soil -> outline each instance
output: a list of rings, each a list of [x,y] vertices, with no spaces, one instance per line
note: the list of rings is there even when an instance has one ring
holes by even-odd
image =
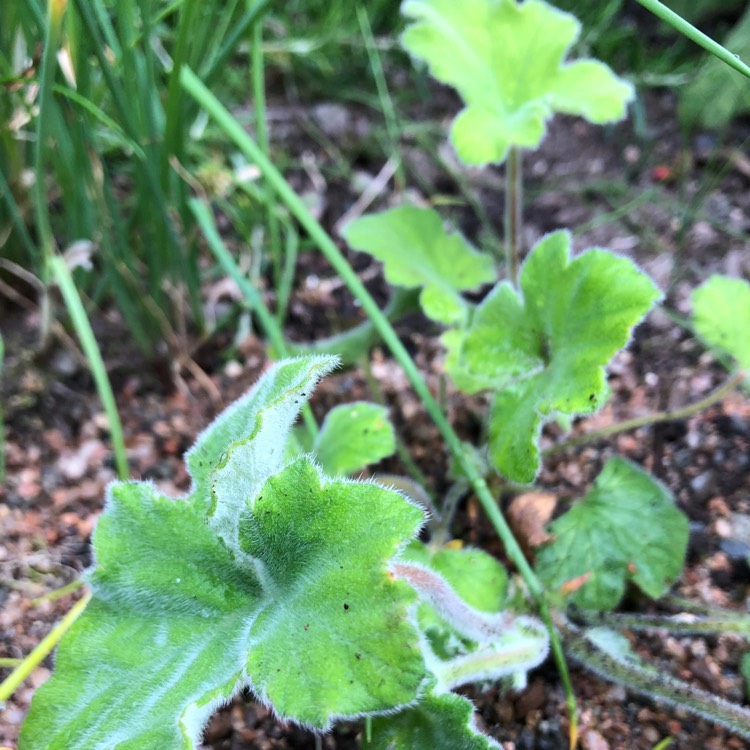
[[[664,312],[653,312],[609,370],[612,399],[599,414],[572,426],[577,435],[656,410],[678,408],[702,398],[729,376],[675,320],[689,311],[689,291],[713,272],[750,277],[750,170],[742,151],[724,148],[708,133],[683,142],[676,128],[674,96],[659,92],[641,101],[646,124],[601,129],[567,117],[555,120],[541,149],[526,158],[525,246],[561,225],[575,228],[574,247],[605,246],[637,260],[667,292]],[[3,388],[7,477],[0,494],[0,658],[26,656],[81,595],[81,589],[58,598],[41,598],[76,580],[91,561],[90,535],[103,504],[106,486],[115,476],[106,422],[85,364],[70,343],[56,338],[43,354],[35,354],[39,322],[36,311],[7,306],[1,311],[6,353]],[[630,432],[549,456],[539,480],[540,489],[567,500],[583,495],[609,455],[623,455],[648,469],[664,482],[691,520],[691,541],[685,571],[673,593],[698,605],[746,611],[749,543],[736,526],[750,511],[750,401],[737,391],[696,416]],[[154,481],[162,492],[178,495],[189,486],[181,455],[212,416],[252,385],[268,363],[263,343],[251,333],[238,342],[218,339],[197,353],[192,371],[174,372],[167,383],[140,358],[118,316],[110,311],[93,320],[115,387],[133,476]],[[581,747],[585,750],[648,750],[668,736],[679,750],[740,749],[750,745],[718,726],[608,684],[573,665],[573,679],[580,710]],[[359,177],[372,178],[385,162],[358,145],[371,131],[366,112],[332,103],[327,109],[272,110],[277,146],[306,156],[291,177],[301,192],[315,195],[323,223],[330,229],[359,195],[353,178],[340,175],[336,154],[311,137],[312,124],[343,149],[355,152]],[[531,673],[527,689],[515,694],[496,688],[465,691],[476,703],[479,723],[507,750],[560,750],[567,747],[568,719],[560,681],[551,661]],[[440,194],[451,207],[446,214],[474,241],[484,232],[465,196],[476,196],[498,235],[503,170],[462,171],[447,147],[431,152],[405,137],[404,154],[415,180],[411,198]],[[745,641],[732,634],[695,638],[627,633],[636,651],[662,669],[735,702],[746,703],[745,685],[738,669]],[[404,444],[438,498],[449,485],[449,460],[440,438],[400,370],[381,346],[372,351],[372,369]],[[310,252],[301,254],[286,333],[294,340],[310,340],[358,322],[362,314],[321,257]],[[240,696],[211,720],[202,745],[213,750],[312,748],[317,744],[311,732],[279,722],[250,696]],[[397,327],[435,393],[444,387],[442,355],[435,326],[414,313]],[[319,417],[333,404],[363,398],[376,399],[361,368],[348,368],[321,383],[312,403]],[[19,727],[35,689],[49,676],[54,660],[48,657],[7,703],[0,716],[0,744],[14,748]],[[467,497],[454,521],[453,535],[505,559],[503,549],[473,497]],[[463,439],[479,438],[484,400],[464,397],[447,388],[447,413]],[[338,725],[318,746],[341,750],[359,747],[362,725]],[[379,268],[366,257],[353,254],[354,266],[383,302],[388,295]],[[418,118],[444,123],[457,102],[441,88]],[[622,606],[624,611],[667,612],[632,591]],[[725,143],[744,143],[750,132],[748,123],[738,123]],[[564,438],[559,426],[549,426],[543,435],[546,448]],[[397,459],[388,459],[372,471],[407,473]],[[399,199],[389,183],[374,205],[379,208]],[[466,183],[463,192],[442,161]],[[503,492],[502,503],[506,510],[513,493]],[[611,213],[629,204],[621,216]]]

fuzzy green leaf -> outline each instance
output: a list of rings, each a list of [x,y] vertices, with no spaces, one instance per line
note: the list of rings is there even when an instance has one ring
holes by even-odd
[[[750,371],[750,295],[750,284],[745,280],[715,275],[693,292],[692,301],[694,312],[694,327],[697,334],[709,345],[734,358],[744,370]]]
[[[312,450],[325,473],[332,476],[351,474],[392,454],[395,450],[395,436],[393,427],[388,417],[387,407],[365,402],[357,402],[334,407],[326,416]]]
[[[372,742],[363,744],[364,748],[375,750],[487,750],[501,747],[496,741],[478,731],[474,723],[473,706],[466,698],[452,693],[429,694],[415,707],[403,710],[394,716],[374,719],[372,727]]]
[[[491,258],[477,251],[458,233],[446,233],[440,216],[435,211],[411,206],[402,206],[355,220],[343,231],[347,242],[355,249],[368,253],[383,262],[385,277],[390,284],[406,288],[423,287],[420,297],[420,303],[426,315],[436,321],[447,324],[463,322],[467,306],[459,292],[473,289],[496,278]]]
[[[614,609],[622,598],[627,580],[631,580],[650,597],[657,598],[665,593],[681,573],[688,539],[688,520],[676,506],[668,490],[643,470],[622,459],[615,458],[608,461],[589,493],[549,527],[555,539],[537,552],[536,569],[541,579],[552,589],[585,575],[590,576],[570,598],[581,608],[602,611]]]
[[[507,282],[500,283],[478,307],[458,353],[449,360],[461,382],[496,390],[490,417],[490,458],[497,469],[516,482],[532,482],[539,468],[538,435],[542,422],[558,413],[571,415],[595,412],[605,402],[608,392],[604,367],[618,349],[626,344],[633,328],[661,296],[654,283],[629,260],[600,249],[590,249],[571,261],[569,233],[557,232],[544,237],[531,252],[520,272],[520,294]]]
[[[514,0],[405,0],[401,11],[415,21],[403,34],[403,44],[411,54],[426,61],[434,77],[458,90],[467,105],[453,123],[451,137],[459,157],[468,164],[476,165],[503,161],[510,146],[535,148],[544,136],[546,121],[556,112],[582,116],[594,123],[612,122],[624,118],[627,102],[633,98],[633,86],[619,78],[604,64],[594,60],[565,63],[564,59],[581,32],[577,18],[538,0],[519,3]]]
[[[338,363],[337,358],[317,355],[288,360],[275,364],[250,391],[227,408],[198,436],[195,443],[184,457],[193,483],[190,494],[209,498],[211,476],[218,466],[223,455],[233,444],[255,438],[246,449],[253,452],[252,466],[260,472],[252,475],[252,480],[255,484],[263,482],[283,461],[283,449],[289,431],[299,412],[300,404],[307,400],[318,381],[331,371]]]
[[[306,456],[279,470],[287,431],[316,381],[336,360],[307,358],[278,363],[240,403],[253,420],[241,419],[237,407],[222,415],[201,437],[188,457],[195,489],[187,498],[173,499],[159,495],[151,483],[133,482],[114,485],[94,536],[96,567],[87,575],[94,597],[60,644],[54,676],[36,693],[21,735],[20,750],[65,750],[72,748],[187,750],[196,747],[202,728],[216,707],[247,686],[283,717],[325,730],[333,718],[394,709],[414,700],[426,673],[416,631],[407,617],[415,595],[405,583],[392,580],[386,565],[421,526],[422,512],[398,494],[374,484],[325,479]]]
[[[506,570],[495,558],[480,549],[444,547],[437,550],[415,540],[402,553],[401,558],[430,568],[441,575],[464,602],[480,612],[497,613],[502,609],[506,595],[508,582]],[[447,659],[471,648],[473,644],[463,637],[440,614],[432,604],[423,600],[418,609],[420,628],[425,632],[436,655],[442,659]]]

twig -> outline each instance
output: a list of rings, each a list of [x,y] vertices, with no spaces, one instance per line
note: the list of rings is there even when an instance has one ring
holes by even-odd
[[[745,380],[748,374],[743,371],[739,371],[721,386],[697,402],[673,411],[662,411],[625,421],[613,424],[607,427],[565,440],[543,451],[544,456],[551,455],[627,431],[659,423],[685,419],[697,413],[722,400]]]

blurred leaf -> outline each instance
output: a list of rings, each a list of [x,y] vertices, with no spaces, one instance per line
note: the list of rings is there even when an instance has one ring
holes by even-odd
[[[520,4],[514,0],[405,0],[401,11],[415,21],[405,31],[402,40],[409,53],[428,62],[433,77],[458,89],[467,106],[453,122],[451,137],[459,157],[468,164],[479,165],[504,160],[510,146],[536,148],[544,136],[546,122],[555,112],[581,116],[595,123],[612,122],[624,118],[627,102],[633,98],[633,86],[618,78],[605,64],[589,59],[566,64],[565,57],[580,34],[580,24],[574,16],[564,13],[540,0],[528,0]]]
[[[497,278],[490,256],[478,252],[458,233],[446,233],[442,220],[437,212],[412,206],[402,206],[355,220],[347,226],[343,233],[346,240],[354,249],[368,253],[383,262],[386,280],[393,285],[408,288],[423,287],[419,300],[426,315],[436,321],[448,324],[461,322],[465,319],[467,306],[459,292],[474,289]]]
[[[750,284],[745,280],[715,275],[693,292],[692,296],[694,329],[704,342],[735,359],[743,369],[750,371]]]
[[[349,475],[394,453],[396,447],[393,427],[388,417],[387,407],[364,402],[358,402],[337,406],[327,413],[319,434],[313,447],[313,451],[324,472],[332,476]]]
[[[614,609],[622,598],[627,580],[631,580],[650,597],[657,598],[665,593],[681,573],[688,540],[688,520],[676,506],[668,490],[640,468],[620,458],[613,458],[607,462],[589,493],[549,527],[555,540],[538,550],[536,568],[539,577],[552,589],[560,589],[565,583],[589,574],[588,578],[571,596],[571,601],[584,609],[603,611]]]

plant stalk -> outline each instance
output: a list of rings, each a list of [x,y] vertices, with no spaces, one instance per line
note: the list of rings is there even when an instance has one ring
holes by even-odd
[[[48,13],[40,75],[39,104],[36,125],[34,157],[34,206],[37,240],[41,249],[41,260],[40,267],[42,286],[40,301],[40,337],[42,344],[46,342],[51,325],[51,311],[48,288],[49,281],[52,271],[50,264],[55,251],[55,242],[51,224],[44,169],[51,116],[50,111],[57,63],[56,58],[61,36],[63,19],[67,5],[67,0],[48,0],[47,7]]]
[[[750,67],[741,61],[738,55],[734,54],[689,23],[679,15],[657,0],[636,0],[643,6],[689,39],[703,48],[746,77],[750,78]]]
[[[590,626],[604,626],[635,631],[650,631],[659,630],[677,634],[703,634],[736,633],[750,638],[750,615],[733,612],[714,613],[706,616],[700,616],[686,612],[674,615],[656,615],[580,612],[580,620]]]
[[[110,381],[94,333],[72,276],[64,259],[56,255],[50,262],[50,268],[60,290],[87,360],[108,420],[117,474],[122,481],[130,477],[122,427]]]
[[[558,622],[558,626],[563,630],[567,649],[582,665],[606,680],[620,684],[632,690],[720,724],[746,738],[750,738],[750,710],[679,680],[642,662],[636,657],[621,656],[602,649],[586,637],[585,632],[568,622]]]
[[[730,393],[744,382],[748,376],[747,372],[739,371],[722,385],[697,402],[672,411],[662,411],[614,424],[607,427],[565,440],[543,451],[544,456],[552,455],[568,449],[583,445],[627,431],[646,426],[665,422],[683,420],[697,413],[722,400]]]
[[[56,626],[49,633],[22,661],[0,685],[0,703],[8,699],[55,647],[63,635],[75,621],[82,612],[91,598],[91,593],[87,592],[82,599],[78,601]]]
[[[263,41],[263,28],[262,19],[260,18],[253,24],[253,32],[251,52],[251,70],[256,132],[258,144],[265,155],[270,157],[270,146],[267,122]],[[266,185],[263,191],[266,221],[268,229],[273,269],[273,276],[275,288],[279,288],[282,276],[282,251],[280,229],[278,218],[276,214],[271,192]],[[282,300],[277,297],[276,319],[281,324],[286,316],[286,308],[281,304]]]

